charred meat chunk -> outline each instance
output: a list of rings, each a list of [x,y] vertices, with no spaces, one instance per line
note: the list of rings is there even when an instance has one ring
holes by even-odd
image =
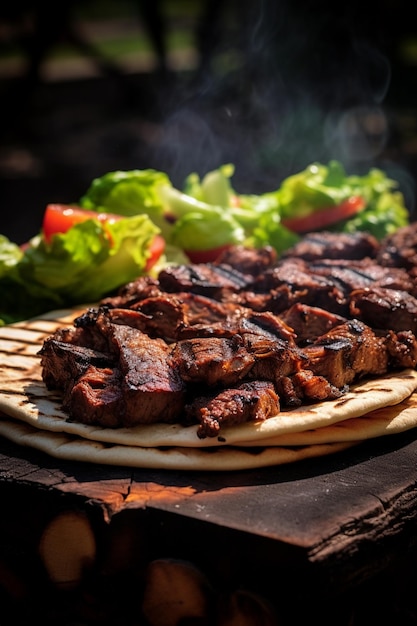
[[[248,275],[257,276],[273,265],[277,262],[278,256],[274,248],[267,246],[257,249],[250,248],[238,245],[226,249],[216,260],[215,264],[227,265],[237,270],[242,273]]]
[[[271,383],[264,381],[244,382],[236,388],[223,389],[204,396],[198,397],[186,406],[185,413],[187,421],[200,423],[197,433],[200,438],[213,437],[218,435],[221,427],[239,424],[253,420],[262,421],[279,413],[280,409],[279,399]]]
[[[351,315],[357,317],[373,328],[388,329],[396,331],[408,330],[417,335],[417,299],[412,296],[407,292],[399,290],[378,288],[356,290],[352,294],[350,300],[350,309]]]
[[[376,334],[370,327],[358,320],[350,320],[345,323],[337,326],[316,340],[313,344],[306,346],[304,350],[309,359],[309,368],[316,374],[324,376],[331,384],[340,389],[367,375],[382,375],[386,373],[388,368],[388,354],[384,337]]]
[[[416,279],[409,274],[404,268],[388,268],[382,266],[370,259],[366,259],[359,261],[333,260],[326,259],[318,261],[312,262],[309,266],[311,272],[316,275],[326,276],[332,278],[346,294],[350,291],[357,289],[375,287],[380,287],[407,291],[412,294],[416,292]]]
[[[96,351],[84,346],[70,343],[58,340],[54,336],[46,339],[39,353],[41,357],[42,377],[48,389],[55,389],[64,391],[66,393],[70,391],[76,380],[85,373],[91,365],[102,368],[114,365],[115,360],[113,356],[108,354]]]
[[[121,385],[124,399],[124,406],[121,421],[124,426],[129,426],[140,423],[165,422],[171,422],[176,420],[183,407],[185,396],[185,386],[179,375],[178,370],[169,358],[171,349],[166,342],[158,338],[152,339],[146,334],[126,326],[112,324],[110,328],[111,335],[119,353],[119,365],[122,377]]]
[[[344,389],[340,389],[333,385],[323,376],[315,374],[310,369],[304,369],[290,376],[282,376],[276,383],[276,387],[282,406],[289,408],[293,408],[301,406],[304,402],[314,402],[338,398],[343,394]]]
[[[380,243],[380,247],[376,258],[379,264],[388,267],[401,267],[410,270],[417,266],[417,221],[398,229],[393,233],[385,237]]]
[[[389,357],[390,367],[395,369],[408,368],[415,368],[417,365],[417,337],[410,331],[401,331],[396,333],[390,329],[385,336],[387,349]]]
[[[270,294],[265,300],[266,307],[275,313],[280,313],[297,302],[323,308],[343,315],[347,306],[346,296],[342,287],[330,276],[321,276],[310,271],[308,264],[301,260],[295,259],[288,259],[281,262],[272,269],[268,270],[250,285],[251,291]]]
[[[375,257],[379,248],[379,243],[373,235],[364,232],[346,233],[336,233],[329,231],[320,231],[311,233],[304,235],[302,239],[289,249],[282,254],[280,258],[293,258],[297,257],[309,261],[326,258],[329,259],[362,259],[366,257]]]
[[[312,342],[319,336],[323,335],[334,327],[347,321],[345,317],[331,313],[321,308],[307,305],[300,303],[296,303],[280,315],[281,319],[294,331],[297,345],[304,345]]]
[[[173,348],[172,353],[171,363],[179,372],[183,380],[189,383],[199,383],[203,382],[209,386],[225,386],[235,384],[243,378],[253,366],[255,362],[254,355],[249,354],[243,344],[243,339],[236,334],[229,338],[217,337],[199,337],[177,342]]]
[[[170,293],[181,292],[190,292],[195,293],[213,298],[217,300],[222,300],[225,294],[236,292],[246,287],[248,280],[244,274],[227,265],[208,263],[206,264],[196,264],[172,266],[162,270],[159,274],[159,282],[162,289]]]
[[[90,425],[94,425],[111,428],[119,427],[124,425],[124,400],[122,388],[120,371],[116,368],[100,368],[90,365],[83,375],[76,381],[69,394],[65,397],[63,406],[74,420]]]

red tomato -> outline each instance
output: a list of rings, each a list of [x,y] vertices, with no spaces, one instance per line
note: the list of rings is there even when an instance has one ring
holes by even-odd
[[[57,233],[63,233],[76,224],[91,219],[96,219],[104,224],[111,223],[120,220],[124,216],[110,213],[100,213],[93,211],[83,209],[79,207],[60,204],[48,204],[43,219],[42,230],[45,241],[49,242],[52,236]],[[162,236],[156,234],[149,248],[149,256],[146,263],[145,271],[149,271],[162,255],[165,248],[165,241]]]
[[[145,271],[149,271],[155,264],[159,259],[163,253],[165,249],[165,242],[164,238],[160,235],[156,235],[153,240],[151,244],[149,249],[150,255],[147,260],[145,267]]]
[[[353,196],[338,205],[324,208],[302,217],[287,218],[282,220],[282,224],[289,229],[299,234],[304,233],[318,231],[345,219],[351,217],[359,212],[365,207],[365,203],[364,199],[358,196]]]
[[[63,233],[76,224],[91,219],[96,219],[103,223],[112,223],[122,218],[120,215],[105,213],[98,213],[94,211],[86,210],[79,207],[71,206],[63,204],[49,204],[46,208],[43,220],[42,231],[45,239],[48,243],[52,236],[57,233]]]
[[[219,256],[222,252],[230,248],[230,243],[219,247],[207,250],[186,250],[184,251],[191,263],[199,264],[200,263],[207,263],[214,262]]]

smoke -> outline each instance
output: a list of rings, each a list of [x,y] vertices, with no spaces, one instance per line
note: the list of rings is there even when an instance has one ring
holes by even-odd
[[[248,0],[225,3],[229,11],[213,26],[216,30],[210,62],[206,60],[190,82],[181,82],[166,109],[162,133],[154,147],[154,161],[168,171],[179,185],[190,171],[202,174],[228,161],[236,164],[234,183],[244,192],[259,192],[276,188],[282,178],[303,168],[313,161],[339,160],[350,170],[363,170],[372,166],[385,165],[387,143],[390,135],[390,123],[384,104],[391,85],[391,62],[384,48],[385,35],[376,19],[367,24],[367,12],[353,2],[342,6],[325,0],[312,3],[307,0],[282,1],[264,0],[254,3]]]

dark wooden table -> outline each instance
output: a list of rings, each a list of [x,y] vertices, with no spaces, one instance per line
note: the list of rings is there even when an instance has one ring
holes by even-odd
[[[58,461],[43,454],[0,439],[0,492],[3,508],[0,522],[3,569],[19,577],[19,565],[29,573],[38,569],[36,552],[45,524],[60,512],[77,510],[86,515],[96,536],[102,583],[104,562],[115,579],[133,568],[136,561],[143,562],[162,557],[185,559],[195,563],[221,590],[241,587],[261,593],[274,603],[282,623],[298,624],[317,617],[324,624],[400,623],[415,624],[414,595],[409,593],[417,572],[417,439],[415,430],[371,441],[335,455],[274,468],[226,473],[155,471]],[[129,557],[120,565],[110,556],[121,536],[130,538]],[[3,580],[5,591],[11,590]]]

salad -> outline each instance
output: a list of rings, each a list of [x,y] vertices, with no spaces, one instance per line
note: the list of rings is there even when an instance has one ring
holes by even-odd
[[[153,169],[109,172],[94,180],[81,198],[73,204],[48,204],[39,232],[22,247],[0,234],[0,323],[5,324],[29,318],[47,311],[97,301],[140,275],[155,274],[165,265],[175,263],[197,263],[213,261],[226,247],[238,244],[255,247],[273,246],[279,254],[296,243],[304,233],[323,229],[350,232],[361,230],[368,231],[379,239],[409,223],[409,215],[397,183],[379,169],[371,169],[365,176],[347,175],[341,163],[333,160],[327,164],[313,163],[304,170],[283,180],[277,189],[260,194],[240,194],[232,185],[234,166],[227,163],[201,177],[195,173],[189,174],[181,190],[173,185],[167,174]]]

